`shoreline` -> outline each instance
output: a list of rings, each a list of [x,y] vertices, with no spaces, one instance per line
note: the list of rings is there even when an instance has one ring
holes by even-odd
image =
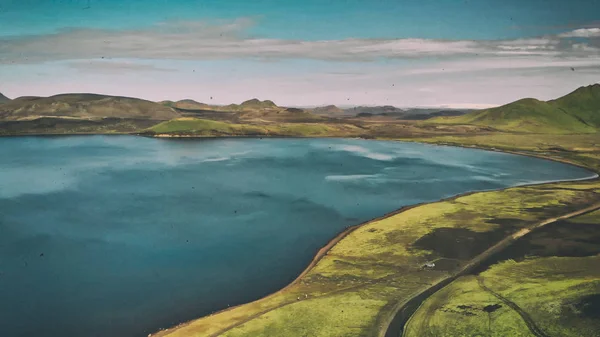
[[[542,155],[473,145],[469,146],[444,143],[440,144],[406,140],[407,139],[392,139],[351,137],[293,137],[265,136],[264,138],[298,138],[319,139],[338,138],[415,143],[434,146],[445,146],[496,152],[537,158],[575,166],[588,170],[594,174],[592,177],[540,182],[512,186],[499,189],[471,191],[433,201],[404,206],[398,209],[356,225],[350,226],[335,236],[324,246],[320,248],[306,268],[292,281],[279,290],[250,302],[243,303],[238,305],[220,310],[209,315],[204,316],[149,334],[148,337],[160,337],[169,332],[186,326],[196,320],[211,317],[247,305],[270,298],[283,292],[296,284],[320,262],[334,246],[354,231],[368,224],[388,218],[416,207],[439,202],[450,201],[470,195],[492,191],[502,191],[510,188],[546,185],[577,181],[591,181],[600,180],[600,174],[595,169],[580,163],[575,163],[570,160]],[[404,301],[388,318],[384,329],[379,331],[378,337],[392,337],[387,335],[390,328],[399,311],[410,305],[414,299],[430,292],[432,293],[422,299],[415,308],[416,310],[426,298],[453,281],[469,268],[473,268],[474,260],[507,240],[511,243],[515,240],[514,234],[505,238],[476,257],[456,274],[443,279]],[[264,137],[166,137],[161,139],[176,138],[196,138],[200,139],[215,138],[262,138]],[[575,211],[568,214],[584,213],[590,212],[589,207],[584,209]],[[541,226],[536,223],[525,235]],[[406,321],[407,323],[412,315],[413,311]],[[595,205],[596,209],[600,208],[600,205]]]

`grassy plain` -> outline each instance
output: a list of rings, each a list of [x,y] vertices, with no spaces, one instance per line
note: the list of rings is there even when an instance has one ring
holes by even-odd
[[[522,261],[508,260],[500,262],[480,274],[461,277],[425,301],[407,325],[404,336],[408,337],[483,336],[553,336],[596,337],[600,329],[600,259],[597,250],[595,255],[584,257],[529,257]],[[527,325],[528,319],[537,327],[538,333]]]
[[[346,124],[304,123],[251,124],[239,124],[195,118],[181,118],[161,123],[148,129],[147,133],[151,135],[164,136],[174,136],[183,137],[187,136],[202,137],[235,136],[279,136],[330,137],[350,135],[358,135],[362,129],[353,125]]]

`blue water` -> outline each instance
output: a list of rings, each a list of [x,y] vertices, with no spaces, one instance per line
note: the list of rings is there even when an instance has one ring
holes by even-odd
[[[276,290],[294,279],[306,266],[319,248],[343,229],[409,204],[435,200],[468,191],[495,189],[520,184],[562,179],[580,179],[594,175],[584,169],[539,159],[477,150],[404,143],[329,139],[274,139],[164,140],[127,136],[78,136],[70,137],[0,138],[0,327],[4,337],[21,336],[144,336],[151,332],[237,304],[253,300]]]

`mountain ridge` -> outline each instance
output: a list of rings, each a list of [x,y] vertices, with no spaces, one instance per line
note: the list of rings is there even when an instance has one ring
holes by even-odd
[[[151,101],[136,98],[86,93],[69,93],[43,97],[24,96],[6,102],[0,106],[0,119],[7,120],[24,120],[45,117],[72,118],[124,118],[145,119],[166,120],[179,117],[181,115],[171,108]]]
[[[0,94],[0,104],[11,101],[11,99],[10,99],[1,93]]]
[[[426,123],[443,124],[471,124],[491,127],[504,131],[551,133],[592,133],[597,131],[600,126],[600,83],[587,86],[580,87],[568,94],[553,100],[543,101],[533,98],[525,98],[494,108],[480,110],[456,117],[438,117],[427,120]]]

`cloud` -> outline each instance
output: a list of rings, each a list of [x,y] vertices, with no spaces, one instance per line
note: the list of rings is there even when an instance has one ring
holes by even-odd
[[[591,56],[583,58],[571,57],[563,57],[559,58],[546,56],[540,56],[530,57],[522,56],[509,58],[487,57],[483,57],[475,59],[446,61],[438,62],[432,65],[419,67],[414,67],[404,73],[413,75],[430,74],[436,75],[443,73],[447,74],[452,73],[474,73],[484,71],[536,69],[546,70],[563,68],[564,69],[576,68],[578,69],[594,67],[600,67],[600,52],[596,57]],[[585,47],[592,49],[591,47]]]
[[[577,29],[572,31],[561,34],[559,34],[559,37],[567,38],[571,38],[576,37],[583,38],[600,37],[600,28],[580,28],[582,29]]]
[[[570,37],[591,37],[600,36],[600,28],[582,28],[558,35],[527,39],[481,41],[469,40],[443,40],[410,38],[400,39],[351,39],[317,41],[272,39],[249,36],[248,31],[255,23],[253,19],[244,18],[229,22],[166,22],[142,29],[115,30],[84,28],[69,28],[52,34],[8,37],[0,38],[0,64],[21,63],[40,63],[50,61],[82,59],[123,58],[189,60],[248,59],[269,60],[292,59],[305,59],[335,61],[372,61],[382,59],[404,59],[430,57],[485,56],[507,57],[522,56],[581,57],[597,56],[598,52],[593,43],[571,41]]]
[[[173,69],[163,68],[148,64],[126,61],[112,61],[108,60],[104,61],[96,60],[87,60],[85,61],[76,61],[68,63],[68,67],[84,72],[95,72],[113,74],[121,74],[125,72],[145,72],[149,71],[164,72],[176,71]]]

